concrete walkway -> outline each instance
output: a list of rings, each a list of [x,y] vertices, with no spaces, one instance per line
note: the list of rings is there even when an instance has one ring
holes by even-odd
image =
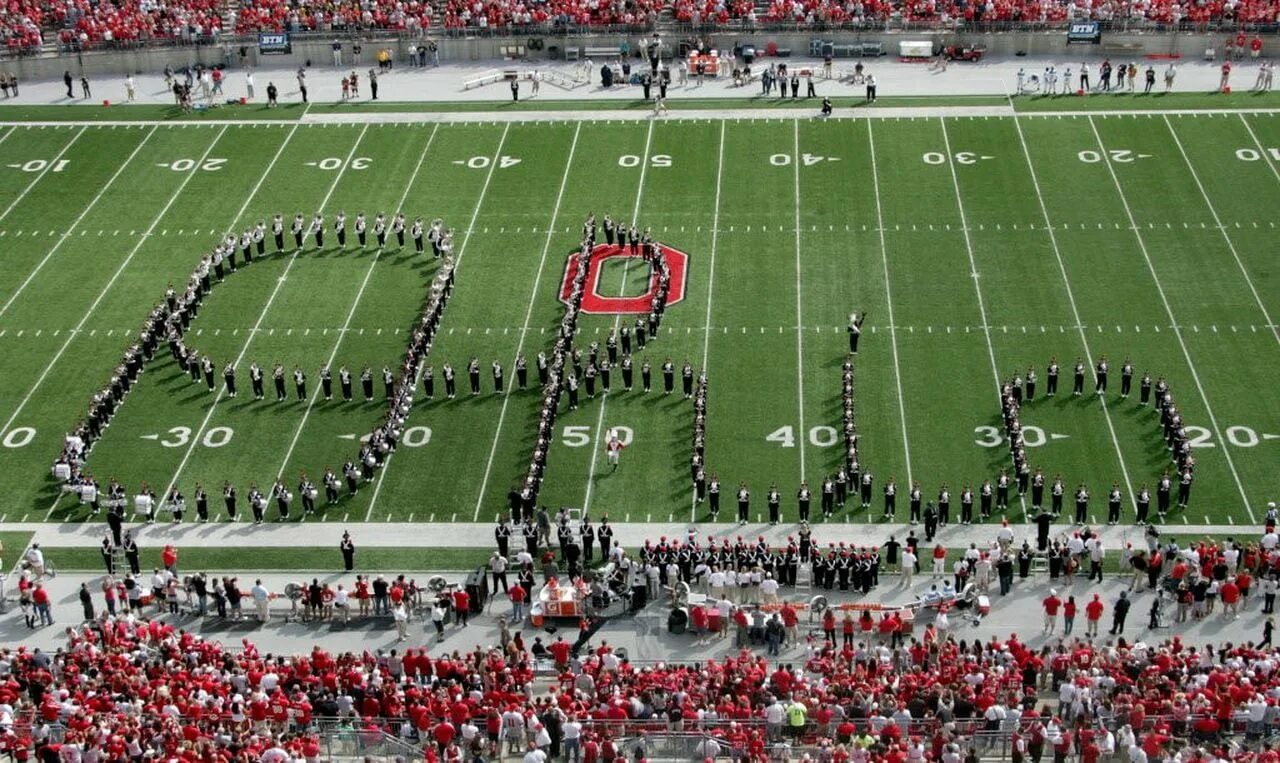
[[[509,603],[502,593],[491,598],[485,614],[474,617],[467,627],[447,626],[445,639],[437,642],[431,623],[419,617],[411,621],[408,641],[398,642],[390,618],[370,619],[349,624],[285,622],[286,603],[277,603],[270,624],[263,626],[251,618],[236,623],[187,615],[161,615],[178,627],[237,648],[247,639],[265,653],[308,653],[316,643],[331,651],[430,647],[432,654],[496,644],[499,616],[509,615]],[[1081,575],[1070,585],[1041,573],[1016,582],[1009,596],[1003,597],[993,588],[991,613],[975,626],[958,611],[951,612],[951,630],[958,639],[1008,638],[1011,633],[1033,646],[1055,643],[1062,633],[1061,620],[1053,637],[1043,634],[1041,601],[1053,587],[1063,600],[1074,595],[1081,607],[1096,592],[1106,604],[1098,641],[1109,640],[1113,604],[1130,581],[1111,575],[1101,584],[1087,582]],[[671,607],[659,601],[635,616],[623,616],[610,620],[594,639],[625,648],[632,659],[686,661],[725,656],[735,649],[732,637],[697,639],[691,634],[673,635],[667,632],[666,619]],[[1255,600],[1238,619],[1223,618],[1220,611],[1207,618],[1149,631],[1145,628],[1153,596],[1145,592],[1135,594],[1124,634],[1129,641],[1166,639],[1177,633],[1186,644],[1257,641],[1260,637],[1264,618]],[[79,585],[87,582],[98,610],[104,605],[100,590],[101,575],[62,574],[48,582],[56,625],[29,630],[12,604],[8,613],[0,616],[0,644],[52,649],[66,643],[65,627],[80,622]],[[928,575],[917,576],[911,588],[904,587],[897,572],[882,574],[881,585],[868,596],[837,591],[786,590],[785,599],[805,603],[818,592],[835,604],[863,600],[893,605],[915,600],[936,581]],[[356,573],[319,572],[315,574],[264,574],[259,576],[270,591],[282,591],[286,584],[318,577],[323,582],[350,588]],[[570,642],[576,638],[576,623],[570,620],[550,621]],[[538,636],[548,643],[556,637],[526,625],[523,632],[528,645]],[[784,651],[780,659],[801,662],[804,658],[804,647]],[[1084,637],[1086,628],[1083,613],[1076,620],[1073,636]],[[255,576],[241,575],[238,583],[244,591],[252,586]],[[920,615],[917,633],[931,618],[930,612]],[[1173,605],[1166,605],[1166,619],[1173,618]],[[810,628],[802,617],[802,638]],[[156,608],[150,607],[145,616],[155,616]]]
[[[903,63],[892,57],[861,60],[865,72],[876,75],[879,96],[949,96],[1004,95],[1014,92],[1017,72],[1042,73],[1047,66],[1078,71],[1081,61],[1041,57],[991,57],[979,63],[953,63],[943,72],[919,63]],[[498,106],[511,102],[510,91],[505,81],[466,89],[465,83],[487,73],[509,69],[528,72],[534,69],[569,80],[587,78],[582,65],[561,62],[489,61],[472,64],[449,64],[436,68],[410,68],[399,65],[392,71],[379,75],[379,100],[389,102],[491,102]],[[70,99],[61,80],[23,82],[19,99],[0,100],[0,104],[99,104],[106,100],[122,104],[126,99],[124,77],[91,82],[92,98],[81,98],[78,82]],[[537,96],[531,98],[529,82],[522,83],[521,100],[553,101],[558,100],[633,101],[641,97],[639,86],[600,87],[598,70],[601,62],[595,62],[587,82],[570,88],[544,81]],[[341,78],[354,69],[362,81],[362,101],[370,98],[367,72],[372,63],[366,61],[353,67],[318,66],[307,70],[308,96],[313,103],[331,103],[341,101]],[[702,84],[675,82],[668,92],[668,103],[675,106],[681,99],[754,98],[760,95],[759,83],[738,87],[727,77]],[[1175,92],[1216,92],[1220,62],[1179,61]],[[282,104],[300,101],[295,69],[263,68],[253,72],[257,102],[265,102],[267,83],[277,83]],[[159,72],[145,72],[136,76],[136,103],[171,105],[173,97]],[[863,96],[864,87],[815,77],[818,96]],[[245,71],[230,69],[224,82],[224,93],[215,100],[238,99],[247,94]],[[1249,60],[1238,63],[1231,81],[1236,91],[1245,91],[1253,84],[1259,63]],[[786,60],[789,68],[821,67],[820,60],[801,57]],[[836,62],[836,75],[851,73],[857,60],[841,59]],[[1162,89],[1166,62],[1156,61],[1158,88]],[[1102,58],[1083,50],[1095,75]],[[759,59],[751,68],[760,72],[771,59]],[[1144,71],[1147,62],[1138,59],[1139,68]],[[810,100],[816,112],[818,101]],[[765,100],[775,104],[776,96]]]
[[[291,547],[336,547],[343,531],[349,529],[358,547],[494,548],[493,523],[368,523],[306,522],[274,523],[256,526],[248,522],[204,523],[129,525],[141,546],[157,547],[170,543],[180,546],[262,548]],[[772,544],[783,544],[799,529],[796,523],[773,527],[752,522],[743,526],[729,524],[652,522],[612,523],[617,541],[630,550],[662,537],[684,540],[693,528],[701,540],[743,537],[752,542],[760,536]],[[912,530],[923,540],[924,528],[903,523],[836,522],[813,524],[814,542],[880,547],[892,534],[901,542]],[[103,521],[54,524],[38,523],[5,523],[4,530],[35,532],[34,541],[49,547],[97,547],[108,529]],[[972,543],[984,548],[995,538],[999,522],[966,526],[952,525],[941,530],[935,540],[950,548],[965,548]],[[1253,526],[1172,524],[1161,526],[1162,534],[1248,538],[1259,536],[1262,529]],[[1143,546],[1144,529],[1135,525],[1095,526],[1106,547],[1119,550],[1126,543]],[[1035,526],[1019,523],[1013,526],[1019,544],[1024,537],[1035,543]],[[1052,527],[1051,538],[1079,528],[1060,523]],[[512,538],[513,549],[524,543],[518,534]]]

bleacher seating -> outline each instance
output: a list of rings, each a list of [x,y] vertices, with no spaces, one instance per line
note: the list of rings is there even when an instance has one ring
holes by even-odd
[[[535,32],[550,27],[598,27],[618,25],[650,25],[664,18],[693,24],[792,24],[802,27],[893,22],[943,26],[1018,23],[1062,25],[1069,21],[1090,19],[1116,23],[1141,22],[1167,26],[1217,24],[1274,24],[1280,17],[1280,0],[1206,0],[1190,3],[1179,0],[825,0],[718,0],[636,0],[626,3],[601,3],[588,0],[369,0],[339,0],[319,5],[297,0],[247,0],[233,9],[219,0],[101,0],[69,0],[57,4],[43,0],[7,0],[0,8],[0,34],[11,53],[38,50],[45,43],[57,43],[66,50],[161,40],[186,41],[211,39],[225,31],[244,34],[262,31],[315,31],[348,34],[354,30],[393,30],[414,34],[430,30],[498,29]]]

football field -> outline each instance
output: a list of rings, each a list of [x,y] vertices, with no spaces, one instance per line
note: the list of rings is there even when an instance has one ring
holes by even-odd
[[[1280,475],[1280,246],[1280,119],[1273,113],[1148,113],[910,118],[576,121],[10,125],[0,134],[0,522],[85,520],[89,512],[49,474],[65,433],[76,424],[171,281],[178,287],[223,235],[282,214],[324,212],[331,225],[324,246],[273,252],[215,286],[186,336],[217,367],[213,392],[158,350],[84,467],[104,485],[115,476],[132,496],[144,481],[157,493],[204,484],[219,519],[225,480],[241,491],[341,467],[384,414],[381,368],[398,366],[438,261],[406,248],[338,247],[331,230],[334,213],[404,212],[453,227],[458,280],[427,362],[435,368],[436,398],[417,395],[399,446],[375,481],[303,521],[488,522],[504,508],[533,451],[541,394],[515,389],[514,356],[549,351],[564,310],[560,291],[587,214],[633,222],[687,257],[682,299],[669,306],[659,334],[633,356],[654,366],[654,391],[624,390],[615,370],[611,390],[558,417],[540,502],[631,521],[702,521],[707,507],[693,504],[689,464],[695,411],[680,392],[679,369],[686,359],[709,376],[706,463],[723,484],[722,520],[733,519],[737,485],[750,487],[752,520],[763,517],[770,483],[782,491],[784,519],[796,517],[795,493],[803,478],[815,489],[842,462],[841,379],[850,311],[867,313],[855,368],[861,462],[876,479],[870,512],[851,502],[833,521],[877,522],[886,478],[899,484],[898,516],[906,517],[906,488],[918,480],[927,499],[993,478],[1011,463],[1001,429],[998,383],[1034,366],[1041,388],[1021,413],[1032,465],[1091,491],[1090,514],[1105,521],[1107,489],[1118,483],[1131,521],[1134,493],[1172,467],[1155,410],[1118,394],[1121,363],[1166,379],[1188,424],[1197,463],[1190,507],[1170,517],[1177,524],[1244,524],[1261,519]],[[306,371],[309,398],[278,403],[247,395],[249,363]],[[326,362],[377,376],[373,402],[319,396],[319,368]],[[629,258],[601,266],[596,292],[604,298],[645,294],[647,267]],[[635,315],[590,314],[579,320],[579,347],[599,341]],[[1108,395],[1093,395],[1092,364],[1105,355],[1113,368]],[[1045,367],[1053,356],[1065,367],[1058,396],[1044,398]],[[439,368],[447,361],[459,371],[459,396],[444,400]],[[1072,396],[1070,370],[1078,357],[1090,367],[1085,396]],[[628,442],[616,472],[605,461],[608,431]],[[660,366],[669,357],[677,368],[676,394],[662,395]],[[495,359],[505,367],[508,394],[494,395],[489,368]],[[241,393],[225,395],[220,369],[235,361]],[[465,367],[478,358],[483,394],[468,394]],[[1017,500],[1008,518],[1025,519]]]

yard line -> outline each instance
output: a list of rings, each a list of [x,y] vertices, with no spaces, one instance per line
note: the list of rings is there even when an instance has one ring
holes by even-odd
[[[62,158],[66,152],[73,146],[86,131],[88,126],[82,128],[73,137],[37,175],[28,185],[0,215],[0,221],[4,220],[28,194],[50,171]]]
[[[706,312],[704,323],[704,342],[701,369],[704,374],[709,364],[709,347],[711,331],[712,302],[714,283],[715,262],[717,250],[722,179],[726,122],[722,120],[718,153],[716,181],[709,259],[708,290]],[[696,522],[696,514],[697,498],[696,493],[691,499],[691,522]]]
[[[801,262],[800,216],[800,178],[799,167],[801,160],[799,145],[799,119],[793,122],[793,144],[794,204],[795,273],[797,331],[797,386],[799,430],[802,435],[798,438],[800,462],[800,482],[806,481],[806,451],[805,446],[807,429],[805,425],[804,411],[803,334]]]
[[[599,447],[608,395],[603,395],[591,445],[592,451],[586,490],[583,506],[583,516],[588,514],[592,495]],[[637,186],[636,199],[631,218],[634,225],[640,213],[644,185],[649,161],[650,149],[656,120],[650,120],[640,168],[640,176]],[[625,289],[631,258],[627,257],[623,269],[621,290]],[[621,313],[615,318],[614,327],[616,332],[621,322]]]
[[[1123,207],[1132,227],[1134,235],[1171,324],[1171,328],[1177,339],[1194,382],[1203,402],[1217,441],[1224,444],[1221,450],[1227,462],[1251,522],[1256,523],[1247,495],[1226,444],[1195,365],[1157,273],[1141,232],[1138,228],[1118,177],[1111,162],[1103,162],[1107,168]],[[1094,119],[1090,116],[1088,120],[1100,150],[1105,154],[1106,148]]]
[[[1210,212],[1216,225],[1235,261],[1267,324],[1272,324],[1273,322],[1231,238],[1222,222],[1210,197],[1202,183],[1167,115],[1165,115],[1164,120]],[[1280,332],[1273,331],[1273,335],[1280,343]]]
[[[267,301],[236,358],[232,363],[233,367],[238,367],[243,360],[249,349],[271,307],[287,279],[287,275],[303,250],[298,248],[290,257],[283,272],[277,279]],[[202,421],[167,486],[164,495],[176,484],[201,438],[226,390],[225,386],[221,386],[218,390],[213,402]],[[355,152],[368,130],[367,124],[353,143],[344,162],[327,192],[317,209],[323,210],[350,164]],[[296,132],[291,131],[284,141],[261,178],[230,225],[234,227],[265,179],[269,175],[269,171],[283,153],[285,146]]]
[[[131,262],[147,239],[144,237],[139,240],[116,270],[63,343],[26,394],[10,417],[0,429],[0,438],[5,435],[57,363],[80,332],[100,303],[112,289],[119,277]],[[161,223],[170,208],[196,173],[198,167],[203,162],[228,128],[224,125],[207,147],[200,159],[186,175],[178,187],[149,226],[148,231],[152,230]]]
[[[371,277],[384,250],[380,248],[375,253],[352,303],[343,325],[326,362],[326,366],[331,366],[335,359],[369,283]],[[278,480],[282,480],[284,471],[290,460],[315,404],[321,397],[321,390],[317,388],[313,391],[303,415],[296,429],[276,475]],[[421,170],[424,160],[432,145],[438,130],[438,124],[433,127],[426,144],[420,154],[413,171],[396,206],[397,213],[401,210]],[[498,163],[496,158],[490,165]]]
[[[1280,171],[1277,171],[1276,165],[1268,151],[1264,146],[1248,121],[1244,113],[1240,113],[1239,116],[1254,143],[1257,147],[1259,153],[1271,170],[1277,181],[1280,181]],[[1274,222],[1271,226],[1274,227]]]
[[[901,426],[908,485],[914,485],[908,436],[898,348],[896,336],[896,324],[891,293],[887,248],[883,221],[881,195],[878,180],[878,172],[872,122],[868,120],[867,125],[877,223],[886,291],[886,299],[889,322],[889,329]]]
[[[1090,359],[1096,358],[1089,345],[1083,322],[1075,298],[1047,206],[1039,185],[1038,178],[1019,119],[1015,116],[1014,123],[1028,167],[1048,235],[1060,272],[1075,324],[1086,355]],[[1136,510],[1136,498],[1121,446],[1104,395],[1097,395],[1104,413],[1104,417],[1115,449],[1130,502]],[[1093,372],[1096,380],[1096,368],[1090,363]]]
[[[947,161],[953,182],[966,250],[971,267],[971,277],[974,283],[983,330],[994,380],[998,403],[1003,403],[1000,399],[1000,378],[995,357],[994,348],[990,333],[990,323],[988,319],[979,279],[980,279],[970,235],[954,161]],[[952,156],[945,118],[940,118],[945,150],[948,157]]]
[[[80,213],[55,244],[18,287],[0,309],[0,316],[3,316],[36,276],[69,238],[71,234],[102,198],[154,134],[158,128],[153,126],[147,134],[90,202]]]
[[[493,155],[490,160],[488,169],[464,237],[459,245],[455,262],[455,278],[460,269],[461,262],[475,226],[495,170],[498,165],[509,132],[510,121],[505,126]],[[378,477],[365,519],[366,522],[371,520],[390,461],[392,454],[388,456]],[[421,368],[415,376],[415,390],[421,375]]]
[[[582,123],[580,121],[575,128],[573,138],[554,206],[550,224],[547,229],[547,233],[522,325],[529,325],[538,294],[538,289],[550,248],[565,190],[576,151]],[[494,436],[482,479],[473,517],[473,521],[478,521],[489,481],[508,406],[512,396],[508,394],[504,396]],[[521,331],[516,350],[517,357],[522,351],[528,333]]]

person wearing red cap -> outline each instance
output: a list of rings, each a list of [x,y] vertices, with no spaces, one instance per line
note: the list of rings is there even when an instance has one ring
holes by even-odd
[[[1086,635],[1094,638],[1097,634],[1098,626],[1104,610],[1104,606],[1099,594],[1094,593],[1090,602],[1086,604],[1085,610],[1086,620]]]

